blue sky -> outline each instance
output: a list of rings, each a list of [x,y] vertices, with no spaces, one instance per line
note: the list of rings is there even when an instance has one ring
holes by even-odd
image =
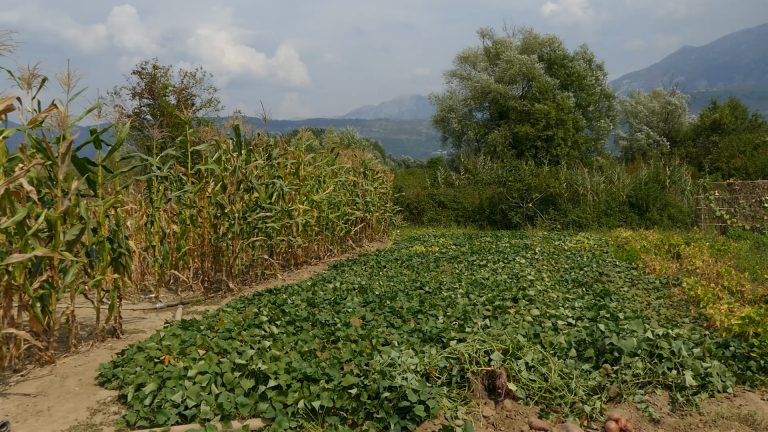
[[[14,55],[0,59],[0,65],[9,66],[40,62],[42,69],[50,75],[63,68],[68,58],[83,75],[88,97],[124,82],[123,77],[138,60],[157,56],[161,62],[185,67],[202,64],[213,76],[227,110],[240,109],[250,116],[258,113],[262,102],[274,118],[295,118],[340,115],[356,107],[411,93],[427,94],[442,89],[442,72],[448,68],[457,52],[476,43],[476,30],[481,27],[528,26],[538,31],[559,34],[571,48],[585,42],[604,61],[612,78],[653,63],[683,45],[701,45],[736,30],[768,22],[768,0],[478,0],[470,1],[448,0],[287,0],[271,1],[125,0],[121,1],[47,0],[0,0],[0,29],[13,30],[20,45]],[[11,84],[0,84],[1,90]]]

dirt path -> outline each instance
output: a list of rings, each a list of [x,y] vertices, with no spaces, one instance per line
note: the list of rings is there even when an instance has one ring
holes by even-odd
[[[145,339],[163,326],[165,322],[175,318],[176,308],[137,311],[133,308],[152,308],[150,303],[125,304],[123,315],[125,337],[118,340],[109,340],[93,347],[61,358],[56,364],[31,370],[23,376],[12,379],[10,385],[0,388],[0,419],[10,419],[13,432],[59,431],[74,432],[104,432],[114,430],[114,423],[119,418],[121,409],[116,400],[116,392],[107,390],[97,385],[95,380],[99,364],[112,360],[114,355],[132,343]],[[184,317],[194,316],[215,308],[236,297],[277,286],[303,281],[323,271],[333,262],[345,259],[358,254],[387,247],[386,243],[375,243],[356,252],[283,274],[281,278],[261,283],[233,296],[218,299],[199,306],[184,306]]]

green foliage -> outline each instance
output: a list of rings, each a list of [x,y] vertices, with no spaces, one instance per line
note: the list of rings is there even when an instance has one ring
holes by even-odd
[[[724,103],[713,100],[707,108],[702,111],[690,129],[691,145],[689,160],[691,164],[701,172],[707,174],[713,179],[726,180],[730,179],[755,180],[768,178],[768,121],[758,113],[751,113],[748,108],[735,98],[731,98]]]
[[[583,162],[603,152],[605,140],[613,125],[615,114],[614,95],[607,85],[604,66],[585,45],[571,52],[557,36],[538,34],[528,29],[512,31],[500,36],[490,28],[478,31],[481,45],[463,51],[457,55],[453,68],[446,73],[446,89],[444,93],[431,96],[437,110],[432,122],[457,151],[483,152],[494,157],[508,157],[539,162]]]
[[[369,142],[350,131],[328,131],[318,136],[307,130],[288,137],[271,137],[261,134],[245,136],[236,123],[230,137],[216,139],[190,149],[184,157],[169,149],[153,158],[145,157],[147,173],[138,179],[144,181],[142,214],[137,222],[143,228],[140,233],[141,267],[150,268],[154,277],[144,281],[159,295],[163,288],[198,280],[205,291],[227,288],[229,284],[252,281],[330,254],[338,253],[362,242],[383,236],[395,221],[389,169],[384,166]]]
[[[120,87],[116,87],[110,92],[116,121],[120,123],[130,122],[133,126],[131,130],[129,141],[136,149],[145,154],[157,156],[161,152],[175,147],[176,140],[186,135],[188,130],[212,124],[209,118],[221,111],[222,107],[220,100],[216,94],[217,90],[210,82],[212,76],[200,67],[193,69],[176,69],[170,65],[163,65],[156,58],[139,62],[126,78],[127,83]]]
[[[71,350],[81,338],[75,306],[84,299],[94,307],[96,339],[121,333],[120,306],[125,285],[154,290],[158,300],[172,289],[180,296],[185,288],[209,293],[257,280],[384,236],[395,221],[389,169],[379,147],[349,131],[327,132],[320,136],[302,132],[289,139],[260,134],[245,136],[236,121],[230,136],[215,128],[200,127],[209,122],[198,115],[219,105],[201,69],[176,73],[154,61],[138,65],[135,86],[121,89],[136,98],[133,114],[140,127],[151,128],[132,135],[143,151],[120,158],[122,144],[130,137],[128,125],[90,128],[88,139],[75,145],[74,126],[101,107],[96,106],[78,116],[70,116],[69,105],[80,93],[73,90],[79,78],[69,69],[57,77],[67,98],[44,109],[36,98],[48,80],[35,65],[17,74],[6,71],[21,90],[19,96],[0,97],[0,122],[17,110],[22,127],[0,129],[0,362],[0,370],[12,369],[40,358],[50,361],[67,349],[57,344],[66,328]],[[93,160],[77,155],[87,145],[96,150]],[[8,139],[22,142],[14,154],[5,145]],[[127,179],[125,173],[141,168],[140,175]],[[104,139],[111,133],[116,138],[113,144]]]
[[[658,159],[628,167],[612,159],[598,159],[589,167],[570,164],[551,166],[516,161],[496,162],[484,157],[462,157],[454,168],[447,165],[398,170],[395,177],[395,188],[398,207],[402,208],[405,220],[415,224],[438,225],[471,225],[490,228],[513,229],[529,227],[564,229],[581,229],[619,227],[688,226],[692,223],[693,205],[693,188],[687,168],[680,163]]]
[[[627,161],[642,160],[649,160],[655,157],[679,154],[686,138],[687,128],[691,120],[688,110],[688,97],[676,89],[663,89],[659,88],[647,93],[635,90],[627,96],[618,100],[618,107],[621,129],[616,135],[616,145],[619,149],[623,159]]]
[[[62,324],[67,323],[69,348],[75,347],[81,337],[74,305],[84,298],[93,305],[95,316],[95,337],[102,337],[106,326],[118,333],[121,329],[119,302],[131,258],[124,221],[119,212],[123,200],[112,182],[122,173],[110,170],[127,133],[126,129],[117,129],[115,143],[108,143],[103,138],[111,128],[91,128],[89,137],[76,147],[71,128],[96,107],[71,119],[67,109],[79,93],[72,94],[65,100],[41,109],[37,96],[47,80],[36,72],[19,76],[5,70],[27,95],[23,98],[9,97],[0,100],[0,122],[12,111],[20,111],[25,124],[16,128],[0,128],[0,309],[0,369],[11,370],[18,366],[24,355],[33,359],[32,346],[39,357],[51,359],[56,350]],[[90,144],[98,152],[95,160],[79,157],[77,151]],[[9,153],[5,141],[19,135],[23,137],[17,153]],[[50,132],[45,125],[52,120],[58,132]]]
[[[99,383],[119,392],[119,399],[129,408],[123,419],[131,427],[256,417],[268,418],[271,430],[299,429],[308,423],[332,430],[410,430],[441,412],[453,419],[468,394],[472,379],[488,368],[505,368],[509,395],[529,404],[537,404],[568,417],[599,417],[609,400],[643,402],[643,395],[654,390],[668,390],[674,407],[686,406],[714,393],[727,392],[742,384],[766,384],[768,349],[765,341],[729,338],[705,328],[702,318],[674,299],[668,288],[671,280],[643,275],[636,267],[613,258],[611,244],[605,238],[580,234],[515,232],[461,233],[411,234],[391,248],[340,263],[309,281],[265,291],[236,300],[198,320],[183,320],[166,327],[142,343],[132,345],[100,369]]]
[[[384,149],[380,142],[362,136],[352,128],[345,128],[340,130],[316,128],[299,129],[283,135],[290,140],[300,135],[304,135],[308,132],[318,140],[327,142],[326,147],[331,145],[345,149],[352,149],[368,151],[381,163],[388,165],[394,163]]]
[[[709,320],[709,324],[727,334],[768,339],[768,268],[765,264],[768,260],[768,235],[744,231],[732,230],[725,236],[694,231],[677,232],[637,231],[617,230],[611,234],[619,256],[631,262],[641,264],[653,273],[674,278],[682,282],[677,288],[702,309]]]
[[[431,121],[427,119],[401,120],[381,119],[368,120],[361,119],[315,118],[317,119],[293,120],[270,120],[265,128],[271,133],[287,133],[307,128],[316,129],[332,129],[339,130],[351,127],[361,135],[379,142],[388,153],[396,158],[409,157],[425,160],[441,150],[441,138],[439,133],[432,125]],[[251,117],[249,121],[256,126],[261,127],[260,122]]]
[[[699,196],[697,200],[697,221],[700,229],[715,228],[721,232],[727,232],[731,230],[741,230],[768,233],[768,181],[737,181],[717,182],[701,181]]]

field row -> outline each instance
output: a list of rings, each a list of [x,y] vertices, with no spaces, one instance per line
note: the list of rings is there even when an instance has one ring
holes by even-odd
[[[270,420],[275,430],[313,425],[323,428],[366,430],[410,429],[441,412],[460,423],[471,380],[489,370],[505,370],[507,385],[502,392],[525,403],[541,405],[559,417],[583,419],[600,417],[609,401],[631,400],[653,416],[642,395],[657,388],[671,391],[673,405],[688,405],[717,392],[728,392],[737,384],[763,384],[768,371],[768,345],[763,341],[724,337],[704,328],[704,317],[692,316],[670,293],[670,279],[645,275],[634,265],[615,259],[609,240],[589,234],[497,233],[421,233],[407,236],[391,248],[337,264],[315,279],[238,299],[198,320],[184,320],[131,347],[100,371],[101,384],[120,391],[120,398],[129,408],[124,420],[129,426],[151,426],[210,420],[261,417]]]

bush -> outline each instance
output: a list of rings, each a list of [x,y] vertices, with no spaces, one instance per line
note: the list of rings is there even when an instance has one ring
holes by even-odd
[[[433,225],[470,225],[489,228],[510,229],[529,228],[576,229],[630,227],[683,227],[692,224],[693,206],[692,182],[686,166],[675,162],[657,160],[628,167],[613,159],[601,159],[591,166],[569,165],[548,166],[518,161],[495,162],[483,157],[463,157],[452,170],[447,164],[405,169],[397,172],[395,178],[396,198],[406,220],[414,224]]]

